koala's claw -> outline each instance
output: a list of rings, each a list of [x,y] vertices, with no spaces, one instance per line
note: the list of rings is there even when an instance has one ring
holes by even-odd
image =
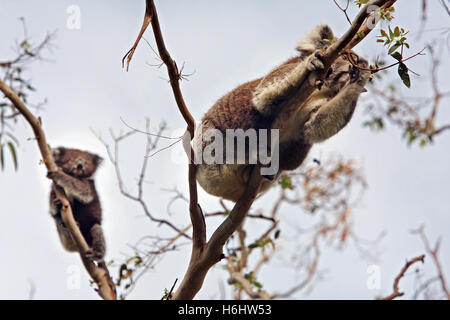
[[[321,51],[320,50],[316,50],[308,59],[309,59],[307,67],[309,71],[320,71],[324,70],[323,55]]]
[[[274,181],[276,180],[277,176],[276,174],[272,175],[264,175],[263,178],[268,180],[269,181],[273,182]]]
[[[46,177],[50,179],[53,179],[57,173],[57,171],[48,171]]]
[[[59,198],[55,198],[52,202],[53,206],[58,209],[58,212],[62,207],[62,202]]]
[[[90,259],[88,260],[99,262],[103,261],[104,256],[103,255],[101,252],[96,251],[92,249],[89,249],[85,254],[85,258]]]
[[[59,170],[55,170],[57,171],[48,171],[47,174],[47,178],[51,179],[52,180],[53,180],[60,176],[61,171]]]

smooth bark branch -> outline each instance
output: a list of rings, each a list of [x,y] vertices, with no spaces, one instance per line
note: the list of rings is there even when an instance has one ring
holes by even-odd
[[[261,177],[259,167],[255,167],[253,171],[248,185],[244,193],[235,205],[229,215],[221,225],[216,230],[206,245],[197,250],[194,248],[192,254],[188,270],[179,288],[175,293],[173,297],[174,300],[188,300],[193,299],[202,286],[205,278],[209,269],[223,258],[223,247],[225,243],[237,228],[241,225],[245,218],[247,213],[258,193],[261,182]]]
[[[186,105],[181,91],[179,82],[181,75],[176,63],[171,57],[167,49],[162,35],[158,17],[154,1],[150,0],[146,0],[146,11],[143,24],[140,32],[133,46],[127,54],[123,57],[122,64],[127,57],[127,71],[134,52],[147,27],[151,22],[155,41],[156,41],[159,55],[164,64],[166,65],[173,93],[179,110],[187,124],[187,131],[183,138],[183,146],[188,155],[190,160],[188,170],[189,194],[189,207],[190,217],[193,228],[193,243],[191,256],[191,260],[186,277],[190,274],[195,273],[199,266],[194,262],[198,261],[206,242],[206,226],[202,212],[198,204],[198,196],[196,178],[196,167],[193,162],[194,154],[190,143],[194,136],[195,130],[195,122]],[[192,299],[201,287],[201,283],[199,288],[195,290],[191,289],[189,291],[194,292]],[[206,274],[210,267],[204,271],[200,274]],[[188,283],[189,287],[189,281],[183,281],[184,284]],[[173,296],[177,296],[176,292]]]
[[[84,257],[89,248],[73,216],[70,204],[65,195],[63,190],[59,188],[55,188],[56,195],[62,201],[62,217],[79,249],[80,256],[86,269],[92,278],[97,284],[99,289],[98,292],[103,299],[116,299],[116,293],[115,286],[104,263],[100,263],[98,267],[90,260]],[[33,131],[39,147],[44,163],[49,171],[56,171],[58,168],[52,156],[51,151],[47,143],[41,124],[41,120],[33,115],[14,91],[0,79],[0,89],[16,108],[25,118],[30,125]]]
[[[153,0],[146,0],[146,11],[144,21],[139,34],[133,46],[122,59],[122,64],[127,57],[127,71],[133,54],[147,27],[151,23],[155,40],[157,44],[158,52],[162,61],[166,66],[168,71],[170,82],[177,105],[179,110],[187,124],[187,131],[183,139],[183,145],[186,151],[190,155],[189,172],[188,176],[189,182],[190,206],[189,204],[191,221],[193,226],[193,242],[195,247],[202,247],[206,241],[206,227],[204,221],[203,215],[198,205],[197,186],[195,177],[196,173],[196,168],[193,162],[193,151],[189,143],[193,139],[195,130],[195,122],[186,105],[182,94],[179,82],[181,76],[175,61],[171,57],[167,49],[163,38],[155,5]]]
[[[127,60],[127,72],[133,55],[145,31],[150,23],[152,24],[153,33],[156,41],[159,55],[161,59],[166,66],[168,71],[170,82],[178,108],[186,122],[188,126],[188,131],[192,139],[194,136],[195,126],[195,122],[186,105],[180,88],[179,82],[181,75],[175,62],[171,57],[166,47],[161,31],[158,17],[155,5],[153,0],[146,0],[146,10],[143,24],[140,32],[133,46],[122,59],[122,66],[126,58]]]
[[[259,171],[259,167],[255,167],[245,192],[235,205],[230,214],[213,234],[210,240],[206,243],[206,227],[203,215],[197,203],[197,185],[195,177],[196,168],[193,162],[193,152],[190,142],[194,136],[195,122],[186,105],[180,87],[179,82],[182,77],[175,62],[168,52],[163,39],[154,0],[146,0],[146,11],[143,24],[139,34],[133,46],[122,59],[122,65],[127,58],[127,69],[140,40],[147,27],[151,23],[160,58],[167,67],[171,85],[178,108],[187,124],[187,131],[182,143],[190,158],[188,178],[190,197],[189,205],[191,221],[193,226],[193,242],[191,258],[186,274],[179,288],[173,295],[173,299],[193,299],[202,286],[207,273],[211,267],[223,258],[223,246],[230,236],[235,232],[245,219],[246,215],[258,193],[262,178]],[[324,56],[326,69],[324,74],[345,48],[351,49],[350,45],[365,21],[371,15],[370,6],[391,6],[396,0],[372,0],[360,12],[348,31],[328,49]],[[306,98],[317,88],[314,84],[305,85],[301,94]],[[279,117],[286,120],[294,108],[286,108],[285,114]],[[284,127],[281,122],[280,127]]]

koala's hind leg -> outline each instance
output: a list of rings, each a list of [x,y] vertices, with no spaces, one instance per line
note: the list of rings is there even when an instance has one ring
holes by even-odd
[[[47,177],[53,180],[54,183],[60,187],[63,188],[67,195],[71,195],[81,202],[86,204],[91,202],[94,200],[95,192],[92,187],[89,181],[85,180],[81,180],[66,174],[61,170],[56,171],[48,172]]]
[[[367,81],[367,75],[363,75],[355,81],[351,81],[334,97],[323,105],[317,107],[305,124],[304,131],[304,138],[310,144],[324,141],[334,135],[347,125],[353,115],[359,96],[362,92]]]
[[[253,95],[253,103],[256,109],[263,115],[267,117],[272,116],[277,112],[282,104],[291,97],[293,93],[301,89],[305,81],[308,81],[313,84],[317,78],[317,73],[323,70],[324,66],[322,54],[320,50],[317,50],[295,66],[295,67],[281,75],[276,70],[263,79],[256,89]]]
[[[92,260],[97,261],[102,261],[104,258],[106,250],[106,243],[104,237],[102,228],[100,224],[94,224],[89,231],[92,239],[91,245],[91,249],[86,253],[86,257]]]

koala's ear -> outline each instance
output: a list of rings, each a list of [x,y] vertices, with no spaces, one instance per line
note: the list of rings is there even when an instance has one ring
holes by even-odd
[[[58,161],[64,154],[66,150],[64,147],[59,147],[57,148],[53,148],[51,149],[52,155],[55,161]]]
[[[101,157],[97,155],[95,155],[94,161],[97,166],[101,165],[104,161],[105,160]]]
[[[303,55],[308,55],[312,54],[315,50],[322,49],[329,45],[330,41],[334,39],[333,33],[331,29],[328,25],[321,24],[315,27],[310,33],[307,38],[306,38],[299,43],[296,49]]]

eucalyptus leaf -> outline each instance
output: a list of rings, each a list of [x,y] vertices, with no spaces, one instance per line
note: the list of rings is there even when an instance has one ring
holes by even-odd
[[[10,150],[16,172],[18,169],[18,162],[17,157],[16,150],[13,144],[14,143],[8,142],[8,146]]]
[[[398,72],[400,76],[400,77],[405,85],[406,86],[409,88],[411,88],[411,82],[409,74],[409,70],[405,64],[404,63],[400,63],[399,65]]]

